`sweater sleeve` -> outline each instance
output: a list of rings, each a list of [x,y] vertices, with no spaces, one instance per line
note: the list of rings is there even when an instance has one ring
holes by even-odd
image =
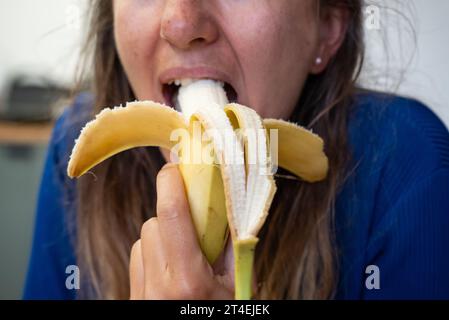
[[[32,248],[23,296],[24,299],[74,299],[76,295],[76,290],[70,290],[66,288],[66,279],[70,275],[66,273],[66,268],[71,265],[76,265],[67,225],[67,212],[65,207],[64,188],[68,187],[63,175],[64,165],[64,158],[61,162],[61,144],[64,133],[64,122],[66,115],[62,115],[56,124],[49,145],[39,191]]]
[[[449,245],[449,168],[442,168],[410,188],[383,217],[372,236],[366,252],[366,265],[373,265],[378,268],[379,284],[378,289],[364,285],[363,299],[449,299],[449,257],[447,249]],[[370,271],[366,276],[367,281],[370,282],[369,276],[375,274]]]

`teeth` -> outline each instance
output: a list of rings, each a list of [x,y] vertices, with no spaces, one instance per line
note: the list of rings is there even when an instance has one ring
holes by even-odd
[[[205,80],[209,80],[214,81],[219,85],[222,87],[224,87],[225,83],[222,81],[215,80],[209,79],[199,79],[186,78],[182,79],[178,79],[172,80],[168,82],[168,85],[173,85],[173,84],[177,86],[186,86],[191,84],[196,81]]]
[[[181,82],[181,86],[185,86],[189,85],[195,81],[196,80],[190,79],[182,79]]]
[[[186,86],[190,84],[195,81],[194,79],[186,78],[184,79],[176,79],[169,82],[169,85],[171,85],[173,84],[177,86]]]

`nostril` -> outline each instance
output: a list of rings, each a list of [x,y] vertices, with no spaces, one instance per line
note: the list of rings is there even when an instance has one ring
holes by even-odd
[[[201,37],[197,37],[199,38],[196,38],[192,40],[191,40],[190,44],[192,47],[195,46],[203,44],[206,42],[206,39]]]

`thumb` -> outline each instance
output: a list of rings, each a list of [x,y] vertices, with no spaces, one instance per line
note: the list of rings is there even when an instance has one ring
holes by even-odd
[[[166,254],[167,261],[173,268],[190,268],[189,264],[194,260],[198,259],[201,252],[197,238],[195,228],[191,219],[189,207],[185,192],[184,184],[180,173],[176,164],[169,163],[164,166],[158,174],[157,179],[157,215],[162,245]]]

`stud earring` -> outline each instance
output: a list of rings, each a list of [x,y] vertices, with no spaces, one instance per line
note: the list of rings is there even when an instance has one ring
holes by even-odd
[[[317,64],[315,65],[320,65],[322,62],[322,58],[321,57],[317,57],[315,63]]]

